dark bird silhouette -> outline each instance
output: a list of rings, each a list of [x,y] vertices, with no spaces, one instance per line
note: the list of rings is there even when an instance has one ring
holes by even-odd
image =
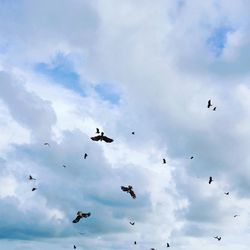
[[[138,242],[134,241],[134,245],[138,244],[136,243]]]
[[[135,132],[133,130],[132,135],[135,135]]]
[[[219,241],[221,240],[221,237],[215,236],[217,237],[213,237]]]
[[[136,197],[136,196],[133,190],[132,191],[133,187],[129,185],[128,187],[122,186],[121,185],[121,190],[130,194],[133,199],[137,198]]]
[[[208,100],[207,108],[210,108],[212,106],[211,101],[212,100]]]
[[[106,136],[105,137],[103,132],[100,133],[102,134],[94,137],[92,137],[90,138],[94,141],[106,141],[104,142],[109,143],[113,142],[113,139],[110,138]]]
[[[37,188],[32,188],[32,192],[33,191],[37,190]]]
[[[151,248],[151,250],[156,250],[153,248]]]
[[[76,246],[74,244],[74,249],[76,249]]]
[[[238,217],[240,215],[234,215],[234,218]]]
[[[100,132],[99,128],[96,128],[96,133],[99,134]]]
[[[84,155],[84,159],[86,159],[88,155],[86,152]]]
[[[209,182],[207,183],[211,184],[213,180],[212,177],[209,177]]]
[[[223,194],[228,195],[229,195],[229,192],[226,192]]]
[[[170,245],[171,244],[167,243],[167,247],[170,247]]]
[[[61,165],[65,168],[66,168],[66,165]]]
[[[135,223],[136,222],[128,222],[131,223],[129,224],[133,226]]]
[[[216,107],[215,108],[214,106],[213,111],[216,111]]]
[[[29,176],[29,180],[37,180],[34,178],[30,175]]]
[[[89,217],[91,214],[92,213],[83,213],[82,211],[78,211],[77,214],[76,218],[71,222],[73,223],[77,223],[81,220],[80,219]]]
[[[166,164],[166,160],[167,159],[163,158],[163,164]]]
[[[50,144],[46,142],[43,144],[46,146],[50,146]]]
[[[191,156],[190,159],[193,159],[195,157]]]

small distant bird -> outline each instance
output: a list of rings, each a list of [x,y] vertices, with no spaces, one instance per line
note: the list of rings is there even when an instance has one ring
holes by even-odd
[[[99,128],[96,128],[96,133],[99,134],[100,132]]]
[[[234,218],[238,217],[240,215],[234,215]]]
[[[167,159],[163,158],[163,164],[166,164],[166,160]]]
[[[76,218],[72,221],[72,223],[76,223],[80,221],[80,219],[89,217],[91,214],[92,213],[83,213],[82,211],[78,211],[77,214]]]
[[[74,249],[76,249],[76,246],[74,244]]]
[[[50,146],[50,144],[46,142],[43,144],[46,146]]]
[[[195,157],[191,156],[190,159],[193,159]]]
[[[151,250],[156,250],[153,248],[151,248]]]
[[[134,241],[134,245],[138,244],[136,243],[138,242]]]
[[[86,159],[88,155],[86,152],[84,155],[84,159]]]
[[[214,106],[213,111],[216,111],[216,107],[215,108]]]
[[[65,168],[66,168],[66,165],[61,165]]]
[[[212,100],[208,100],[207,108],[210,108],[212,106],[211,101]]]
[[[106,136],[105,137],[103,132],[100,133],[102,134],[94,137],[92,137],[90,138],[94,141],[106,141],[104,142],[109,143],[113,142],[113,139],[110,138]]]
[[[136,197],[136,196],[133,190],[132,191],[133,187],[131,185],[127,186],[129,187],[121,186],[121,190],[130,194],[133,199],[137,198]]]
[[[219,241],[221,240],[221,237],[215,236],[217,237],[213,237]]]
[[[34,178],[30,175],[29,176],[29,180],[37,180]]]
[[[129,224],[133,226],[135,223],[136,222],[128,222],[131,223]]]
[[[229,192],[226,192],[223,194],[228,195],[229,195]]]
[[[167,243],[167,247],[170,247],[170,245],[171,244]]]
[[[133,130],[132,135],[135,135],[135,132]]]
[[[34,191],[38,188],[32,188],[32,191]]]
[[[211,184],[213,180],[212,177],[209,177],[209,182],[207,183]]]

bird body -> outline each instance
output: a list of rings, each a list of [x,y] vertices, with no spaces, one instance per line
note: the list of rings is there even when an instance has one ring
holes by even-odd
[[[207,183],[211,184],[213,180],[212,177],[209,177],[209,182]]]
[[[190,159],[193,159],[195,157],[191,156]]]
[[[99,128],[96,128],[96,133],[99,134],[100,133]]]
[[[133,187],[129,185],[128,187],[122,186],[121,185],[121,190],[130,194],[133,199],[137,198],[136,197],[136,196],[133,190],[132,191]]]
[[[34,191],[38,188],[32,188],[32,191]]]
[[[90,138],[94,141],[106,141],[104,142],[109,143],[113,142],[113,139],[110,138],[106,136],[105,137],[103,132],[102,131],[101,135],[95,136],[96,137],[92,137]]]
[[[166,164],[166,160],[167,159],[163,158],[163,164]]]
[[[30,175],[29,176],[29,180],[37,180],[34,178]]]
[[[221,237],[215,236],[217,237],[213,237],[219,241],[221,240]]]
[[[91,214],[92,213],[83,213],[82,211],[78,211],[77,214],[76,218],[71,222],[73,223],[77,223],[81,220],[80,219],[89,217]]]
[[[213,111],[216,111],[216,107],[215,108],[214,106]]]
[[[207,108],[210,108],[212,106],[211,101],[212,100],[208,100]]]
[[[170,247],[170,245],[171,244],[167,243],[167,247]]]
[[[88,155],[86,152],[84,155],[84,159],[86,159]]]
[[[229,192],[226,192],[223,194],[228,195],[229,195]]]
[[[136,222],[128,222],[131,223],[129,224],[133,226],[135,223]]]
[[[50,144],[46,142],[43,144],[46,146],[50,146]]]

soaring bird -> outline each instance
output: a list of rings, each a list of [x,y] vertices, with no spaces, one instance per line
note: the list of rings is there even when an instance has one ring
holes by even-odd
[[[88,155],[86,152],[84,155],[84,159],[86,159]]]
[[[129,224],[133,226],[135,223],[136,222],[128,222],[131,223]]]
[[[166,160],[167,159],[163,158],[163,164],[166,164]]]
[[[94,137],[92,137],[90,138],[94,141],[100,141],[98,140],[103,141],[107,142],[105,143],[109,143],[113,142],[113,139],[110,138],[106,136],[105,137],[103,132],[100,133],[102,134]]]
[[[209,182],[207,183],[211,184],[213,180],[212,177],[209,177]]]
[[[61,165],[65,168],[66,168],[66,165]]]
[[[135,135],[135,132],[133,130],[132,135]]]
[[[100,132],[99,128],[96,128],[96,133],[99,134]]]
[[[234,215],[234,218],[238,217],[240,215]]]
[[[215,108],[214,106],[213,111],[216,111],[216,107]]]
[[[211,101],[212,100],[208,100],[207,108],[210,108],[212,106]]]
[[[229,195],[229,192],[226,192],[223,194],[228,195]]]
[[[47,142],[45,142],[44,144],[45,146],[49,146],[51,145]]]
[[[134,241],[134,245],[138,244],[136,243],[138,242]]]
[[[193,159],[195,157],[191,156],[190,159]]]
[[[37,180],[34,178],[30,175],[29,176],[29,180]]]
[[[72,223],[76,223],[80,221],[80,219],[89,217],[91,214],[92,213],[83,213],[82,211],[78,211],[77,214],[76,218],[72,221]]]
[[[170,245],[171,244],[167,243],[167,247],[170,247]]]
[[[74,244],[74,249],[76,249],[76,246]]]
[[[34,191],[38,188],[32,188],[32,191]]]
[[[136,196],[133,190],[132,191],[133,187],[129,185],[128,187],[122,186],[121,185],[121,190],[130,194],[133,199],[137,198],[136,197]]]
[[[213,237],[219,241],[221,240],[221,237],[215,236],[217,237]]]

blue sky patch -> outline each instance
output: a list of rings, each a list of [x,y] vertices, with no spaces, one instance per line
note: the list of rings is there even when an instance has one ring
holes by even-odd
[[[107,83],[101,83],[96,86],[95,85],[95,90],[102,99],[116,105],[119,104],[120,98],[120,96],[117,89],[114,86],[114,85]]]
[[[70,60],[65,55],[61,54],[57,54],[57,56],[53,59],[51,63],[40,63],[36,64],[35,68],[38,72],[47,76],[54,81],[54,82],[74,91],[81,95],[85,95],[84,94],[83,90],[80,84],[80,78],[78,74],[74,71],[73,66]]]

